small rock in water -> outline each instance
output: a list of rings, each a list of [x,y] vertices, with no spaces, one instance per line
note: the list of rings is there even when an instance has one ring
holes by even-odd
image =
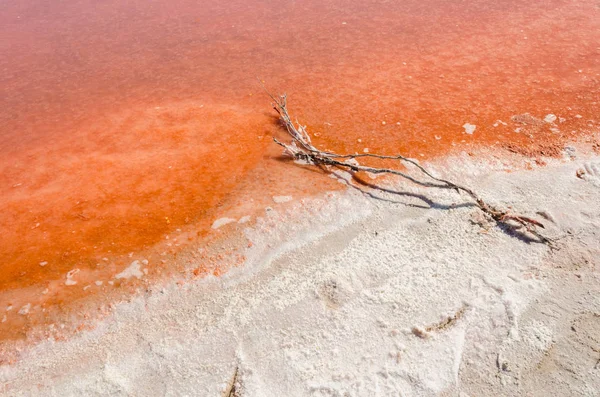
[[[77,281],[76,281],[71,278],[81,270],[78,269],[73,269],[67,273],[66,278],[65,285],[69,286],[78,284],[77,283]]]
[[[25,315],[29,313],[31,306],[31,305],[32,304],[28,303],[22,307],[21,308],[18,312],[18,314],[23,315]]]
[[[472,135],[476,129],[476,125],[471,124],[469,123],[465,123],[463,126],[464,129],[466,134]]]

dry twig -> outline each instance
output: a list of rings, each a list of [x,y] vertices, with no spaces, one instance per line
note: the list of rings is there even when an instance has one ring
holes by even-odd
[[[238,396],[236,385],[238,375],[239,367],[236,366],[233,376],[223,394],[224,397],[234,397]]]
[[[368,153],[362,154],[351,154],[343,155],[317,149],[312,143],[305,126],[294,124],[287,110],[287,95],[282,95],[277,98],[267,91],[267,93],[274,102],[274,107],[288,133],[292,138],[292,142],[288,144],[274,138],[275,142],[284,148],[286,152],[294,158],[313,165],[334,167],[344,169],[354,173],[361,171],[377,174],[390,174],[399,176],[419,185],[426,187],[455,190],[467,194],[475,203],[479,209],[499,224],[513,230],[524,228],[526,232],[534,236],[542,243],[552,246],[552,240],[540,234],[537,228],[545,228],[542,223],[529,217],[501,210],[487,203],[471,189],[462,185],[435,176],[414,160],[401,155],[391,156],[372,154]],[[373,158],[387,160],[398,160],[414,167],[421,173],[420,177],[416,177],[406,172],[394,169],[374,167],[362,165],[358,162],[358,158]]]

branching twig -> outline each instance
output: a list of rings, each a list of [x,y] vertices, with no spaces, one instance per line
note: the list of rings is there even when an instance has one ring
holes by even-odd
[[[275,142],[284,148],[287,153],[296,159],[315,165],[336,167],[354,172],[364,171],[374,174],[390,174],[399,176],[424,187],[431,187],[454,190],[467,194],[476,204],[478,208],[499,224],[506,226],[512,229],[524,227],[527,232],[534,236],[542,243],[552,246],[552,240],[539,233],[537,227],[544,228],[542,223],[529,217],[501,210],[487,203],[471,189],[462,185],[435,176],[414,160],[401,155],[391,156],[372,154],[353,154],[343,155],[317,149],[312,143],[305,126],[294,124],[287,110],[287,95],[282,95],[277,98],[267,91],[268,94],[274,102],[274,108],[278,113],[282,123],[292,138],[292,142],[288,144],[282,142],[274,138]],[[421,177],[417,178],[405,172],[389,168],[382,168],[362,165],[356,160],[360,158],[373,158],[387,160],[398,160],[414,167],[421,173]]]

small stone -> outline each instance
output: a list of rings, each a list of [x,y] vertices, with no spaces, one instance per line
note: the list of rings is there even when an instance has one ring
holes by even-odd
[[[463,126],[464,130],[465,128],[465,133],[471,135],[475,132],[477,126],[469,123],[465,123]]]
[[[76,285],[77,283],[77,281],[73,280],[72,277],[78,273],[79,273],[80,270],[78,269],[73,269],[67,273],[66,278],[65,285],[69,286]]]
[[[31,305],[32,304],[28,303],[22,307],[21,308],[18,312],[18,314],[23,315],[25,315],[29,313],[31,306]]]

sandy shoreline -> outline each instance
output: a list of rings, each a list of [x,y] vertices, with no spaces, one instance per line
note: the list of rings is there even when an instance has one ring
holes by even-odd
[[[401,183],[390,186],[404,194],[374,192],[380,199],[369,198],[355,189],[288,203],[282,210],[270,210],[245,234],[254,244],[246,251],[247,264],[221,276],[153,289],[117,306],[114,313],[90,331],[85,331],[64,342],[44,342],[23,353],[19,363],[0,367],[0,391],[4,395],[222,395],[238,367],[236,387],[240,396],[363,396],[404,395],[408,396],[453,395],[595,395],[600,388],[600,199],[600,157],[577,154],[532,171],[505,172],[505,164],[459,156],[431,165],[439,174],[460,179],[491,201],[532,215],[541,210],[549,219],[546,234],[563,237],[556,252],[542,244],[524,242],[485,222],[476,209],[453,193],[424,190]],[[578,169],[587,170],[581,179],[576,176]]]
[[[562,1],[318,1],[68,1],[56,4],[28,0],[2,3],[0,17],[0,189],[0,395],[221,395],[233,383],[239,396],[506,395],[594,395],[599,388],[598,291],[600,156],[600,35],[599,0]],[[326,173],[285,160],[271,138],[290,141],[265,91],[289,95],[290,120],[304,124],[316,148],[337,153],[402,154],[426,163],[438,174],[471,187],[488,202],[547,222],[549,237],[560,236],[559,251],[509,235],[488,222],[467,200],[451,191],[434,191],[385,180],[386,191],[349,189]]]

